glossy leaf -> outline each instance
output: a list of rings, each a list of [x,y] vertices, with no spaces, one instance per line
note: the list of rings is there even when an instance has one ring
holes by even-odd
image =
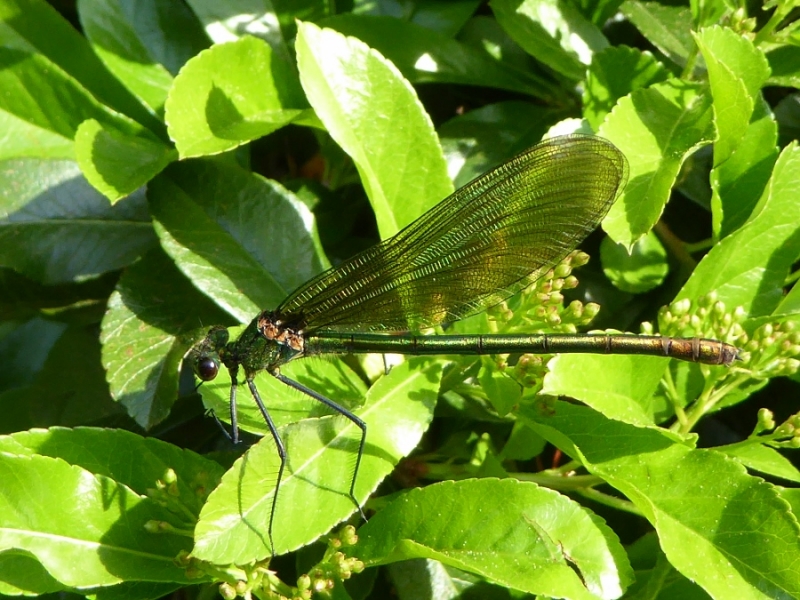
[[[719,448],[720,451],[738,460],[745,466],[755,471],[796,483],[800,482],[800,471],[788,459],[775,449],[761,444],[748,444],[740,446],[724,446]]]
[[[270,548],[267,531],[279,461],[273,440],[268,436],[247,452],[225,476],[204,507],[195,534],[194,556],[218,563],[242,563],[289,551],[311,542],[353,513],[356,508],[346,493],[353,471],[360,430],[345,418],[308,419],[281,429],[280,433],[288,451],[288,459],[275,510],[274,548]],[[369,424],[366,446],[356,484],[356,498],[362,503],[404,455],[413,450],[431,420],[441,372],[441,364],[424,359],[415,359],[397,367],[371,388],[365,406],[354,412]]]
[[[94,276],[126,266],[154,245],[156,239],[141,195],[133,195],[112,206],[85,181],[75,163],[62,160],[31,159],[7,160],[0,175],[0,264],[11,267],[35,281],[47,284],[56,284]]]
[[[686,577],[695,581],[713,597],[764,598],[795,595],[800,589],[800,576],[793,566],[800,550],[797,522],[775,488],[761,479],[747,475],[741,465],[712,450],[695,450],[681,443],[673,434],[609,420],[589,408],[559,402],[547,412],[524,411],[525,420],[542,435],[628,497],[656,529],[661,547],[672,565]],[[752,553],[753,547],[770,548],[768,553]]]
[[[163,104],[173,79],[185,62],[209,45],[209,41],[196,18],[183,2],[149,0],[132,5],[116,0],[79,0],[78,9],[83,29],[98,54],[110,70],[158,114],[163,115]]]
[[[220,153],[267,134],[292,122],[308,117],[304,110],[305,103],[296,90],[296,74],[288,64],[274,57],[270,46],[258,39],[247,36],[237,41],[218,45],[202,52],[188,62],[181,70],[167,98],[165,119],[169,126],[169,132],[182,158]]]
[[[605,238],[601,245],[600,256],[605,274],[614,285],[621,290],[632,293],[644,293],[662,284],[669,270],[666,251],[654,233],[650,232],[634,244],[630,254],[621,245],[612,243],[610,238]]]
[[[491,7],[498,21],[514,40],[532,56],[565,77],[577,80],[584,78],[586,66],[591,63],[593,54],[602,50],[608,45],[607,40],[596,26],[585,19],[572,4],[550,0],[537,1],[533,0],[493,0]]]
[[[629,248],[650,230],[660,217],[682,163],[688,155],[713,140],[712,114],[709,100],[699,85],[671,80],[632,93],[620,101],[615,109],[606,119],[599,133],[609,139],[627,156],[630,163],[629,182],[620,200],[613,206],[602,227],[613,240]]]
[[[123,135],[111,129],[105,128],[96,120],[90,119],[80,124],[75,139],[75,153],[83,174],[91,184],[113,202],[130,194],[145,184],[164,168],[169,162],[177,157],[175,151],[153,139]]]
[[[549,371],[545,377],[542,392],[550,395],[571,397],[579,400],[608,417],[624,422],[639,425],[652,424],[655,420],[656,405],[653,395],[669,362],[659,357],[603,356],[582,357],[574,355],[558,355],[548,363]]]
[[[742,222],[760,194],[768,176],[769,169],[777,158],[776,139],[776,128],[768,126],[772,119],[765,118],[760,92],[769,75],[769,69],[764,54],[749,41],[729,30],[716,27],[702,30],[695,38],[707,64],[718,138],[714,147],[714,169],[711,175],[715,224],[715,231],[720,234],[724,220],[726,234]],[[745,153],[744,157],[735,156],[741,152]]]
[[[297,44],[298,60],[302,84],[314,109],[333,138],[353,159],[358,169],[374,211],[381,237],[385,238],[395,233],[452,191],[439,144],[429,117],[423,110],[412,88],[392,64],[357,39],[345,37],[335,31],[306,24],[299,27]],[[386,117],[377,121],[373,114],[377,109]],[[370,143],[376,139],[385,140],[380,146]],[[400,130],[394,125],[397,119],[404,123]],[[369,103],[362,102],[365,95],[369,97]]]
[[[632,92],[666,80],[670,75],[667,70],[652,54],[624,46],[613,46],[594,54],[586,78],[586,84],[583,96],[583,115],[595,131],[599,129],[603,120],[621,98]]]
[[[145,530],[145,523],[150,520],[169,521],[173,519],[169,512],[151,500],[141,497],[122,485],[102,476],[97,476],[59,459],[36,455],[24,456],[0,453],[0,471],[4,485],[4,492],[0,501],[0,549],[17,548],[36,558],[56,580],[67,586],[84,587],[113,584],[128,580],[190,582],[185,572],[172,561],[179,551],[189,549],[186,539],[178,535],[150,533]],[[59,502],[42,504],[31,499],[58,496]]]
[[[485,86],[520,93],[551,101],[558,92],[550,81],[527,70],[523,70],[494,59],[482,49],[475,48],[444,35],[437,34],[419,25],[391,18],[343,14],[323,20],[322,24],[345,35],[358,38],[390,60],[410,83],[448,83]]]
[[[800,250],[800,238],[797,226],[800,221],[800,204],[796,203],[795,183],[800,175],[800,149],[793,143],[782,152],[775,165],[772,176],[751,217],[745,226],[726,238],[705,256],[679,294],[677,299],[692,297],[715,290],[719,298],[729,306],[743,306],[751,318],[769,314],[777,307],[783,296],[783,283]]]
[[[323,260],[312,214],[299,200],[278,184],[221,161],[208,160],[174,164],[150,185],[148,191],[149,204],[162,245],[181,270],[198,289],[241,322],[248,322],[261,310],[275,307],[288,293],[327,266]],[[205,321],[204,326],[215,324]]]
[[[160,250],[154,250],[126,271],[109,301],[109,307],[101,325],[102,357],[113,396],[142,427],[148,428],[164,419],[178,396],[178,374],[183,356],[194,339],[190,332],[196,332],[206,323],[222,323],[229,319],[222,311],[196,290]]]
[[[530,483],[491,479],[444,482],[408,492],[393,502],[359,530],[359,544],[351,551],[369,566],[417,558],[434,558],[444,563],[481,576],[492,582],[528,593],[571,598],[616,598],[633,579],[621,545],[600,519],[564,496]]]
[[[540,140],[550,125],[557,117],[557,113],[527,102],[515,101],[506,101],[474,110],[445,122],[438,131],[450,175],[456,186],[460,187]]]
[[[622,14],[630,20],[649,41],[653,44],[668,58],[677,65],[683,67],[694,45],[691,34],[691,25],[693,21],[690,9],[684,6],[671,6],[651,1],[625,0],[620,7]]]
[[[163,127],[159,120],[112,74],[98,58],[84,37],[48,3],[42,0],[6,0],[0,4],[0,18],[5,26],[3,32],[4,46],[37,55],[35,61],[44,57],[43,63],[57,65],[48,67],[44,80],[50,83],[59,83],[61,70],[110,109],[126,115],[154,131],[161,131]],[[93,115],[80,116],[80,111],[75,110],[80,105],[71,106],[60,118],[71,117],[79,122]],[[42,97],[37,94],[37,103],[41,104]],[[58,101],[65,100],[67,96],[62,96]]]

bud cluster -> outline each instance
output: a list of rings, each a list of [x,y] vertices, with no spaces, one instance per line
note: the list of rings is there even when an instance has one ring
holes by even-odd
[[[714,339],[729,343],[741,347],[742,340],[746,338],[746,334],[741,324],[745,316],[744,308],[739,307],[732,312],[728,312],[724,303],[718,299],[715,291],[699,298],[695,304],[688,299],[678,300],[661,309],[658,318],[661,335],[683,337],[696,337]],[[652,325],[646,323],[643,327],[643,332],[652,334]]]
[[[573,269],[585,265],[590,257],[582,251],[574,251],[522,292],[518,296],[489,309],[488,313],[500,326],[502,333],[533,332],[544,330],[565,333],[575,333],[578,327],[586,325],[598,314],[600,306],[593,303],[585,304],[575,300],[565,307],[562,290],[574,289],[578,284],[577,278],[571,274]],[[510,303],[516,306],[513,310]]]
[[[776,427],[773,412],[765,408],[761,408],[758,414],[758,422],[753,432],[750,437],[754,438],[758,435],[758,441],[767,443],[771,446],[777,448],[786,448],[795,449],[800,448],[800,413],[793,414],[782,423]]]

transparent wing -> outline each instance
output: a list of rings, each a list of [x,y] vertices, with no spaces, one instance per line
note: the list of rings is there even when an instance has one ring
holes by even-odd
[[[314,278],[295,291],[276,309],[281,319],[302,325],[306,330],[359,331],[397,331],[414,330],[460,319],[496,304],[535,281],[572,251],[603,219],[627,180],[627,163],[621,152],[608,141],[596,137],[575,135],[546,140],[464,186],[394,236]]]

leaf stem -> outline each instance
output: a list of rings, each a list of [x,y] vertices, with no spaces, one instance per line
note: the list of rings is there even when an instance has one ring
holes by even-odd
[[[577,493],[586,498],[615,509],[639,516],[643,516],[640,510],[634,504],[627,500],[606,494],[593,488],[588,488],[577,490]]]

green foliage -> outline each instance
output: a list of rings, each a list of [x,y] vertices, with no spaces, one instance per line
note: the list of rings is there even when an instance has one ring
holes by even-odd
[[[93,597],[149,599],[179,591],[183,596],[384,598],[392,591],[399,597],[562,598],[800,598],[799,470],[800,416],[794,403],[800,356],[800,292],[793,269],[800,254],[800,151],[792,138],[799,122],[800,48],[794,4],[777,0],[752,13],[735,3],[544,0],[427,0],[247,2],[79,0],[75,27],[43,0],[0,0],[0,123],[0,358],[0,594],[14,596],[66,592]],[[263,373],[256,381],[289,453],[277,503],[272,546],[267,531],[279,460],[262,416],[241,385],[237,413],[247,442],[234,449],[204,409],[227,421],[230,381],[226,373],[198,389],[183,357],[210,326],[244,324],[321,270],[396,232],[459,186],[553,132],[581,131],[606,136],[629,158],[630,183],[601,226],[607,235],[577,252],[518,296],[449,327],[451,333],[573,332],[595,328],[719,339],[741,349],[732,367],[680,363],[657,357],[585,355],[415,358],[386,369],[379,356],[289,362],[282,373],[347,407],[368,423],[367,443],[354,494],[371,519],[364,525],[347,495],[360,430],[313,400]]]

